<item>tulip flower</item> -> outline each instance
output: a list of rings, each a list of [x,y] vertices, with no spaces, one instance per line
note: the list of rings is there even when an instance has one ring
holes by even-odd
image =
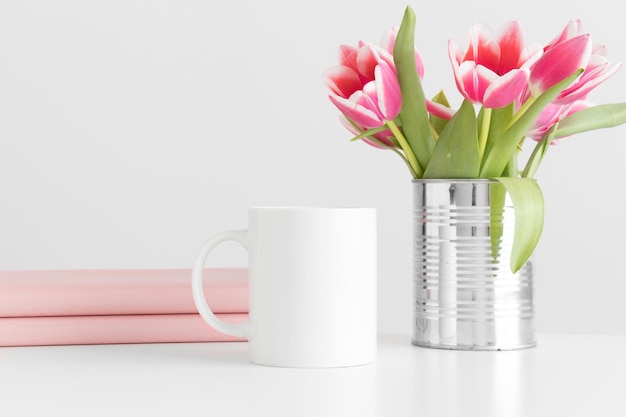
[[[532,103],[534,99],[551,87],[571,75],[578,70],[582,70],[581,75],[569,86],[562,90],[544,110],[535,122],[535,126],[529,130],[529,136],[536,139],[538,134],[550,119],[554,123],[576,109],[580,110],[590,91],[610,77],[620,68],[621,64],[610,66],[607,57],[607,48],[603,45],[593,43],[588,33],[583,32],[581,20],[571,20],[556,37],[543,48],[544,54],[532,67],[528,90],[524,94],[518,102],[519,114],[523,113],[522,107],[526,108]],[[568,107],[572,102],[576,105]]]
[[[529,82],[531,97],[537,97],[550,88],[574,73],[578,70],[586,67],[590,57],[592,45],[591,40],[588,34],[582,34],[559,42],[549,47],[545,48],[544,52],[540,59],[534,64],[531,70]]]
[[[339,66],[328,69],[324,74],[323,79],[331,91],[329,97],[332,103],[339,109],[343,116],[342,122],[352,132],[360,132],[357,136],[366,139],[366,143],[381,148],[396,148],[398,143],[410,168],[416,176],[420,169],[415,155],[394,120],[398,117],[402,106],[402,98],[393,57],[393,50],[398,30],[392,27],[384,36],[379,47],[360,41],[358,47],[340,46]],[[454,111],[440,104],[429,102],[428,106],[437,117],[450,119]],[[414,54],[416,69],[421,79],[423,75],[423,67],[420,55],[415,50]],[[391,142],[390,137],[395,138],[395,142]],[[389,129],[379,129],[385,126]]]
[[[530,71],[529,67],[542,52],[539,48],[525,45],[523,32],[519,23],[515,21],[511,21],[503,26],[495,35],[489,28],[480,24],[473,24],[471,31],[469,45],[465,53],[454,40],[450,40],[448,46],[448,52],[456,83],[458,89],[465,98],[476,104],[481,104],[486,108],[498,108],[506,106],[517,99],[527,86]]]
[[[607,48],[601,44],[593,43],[588,33],[583,32],[581,20],[571,20],[565,27],[560,34],[544,47],[544,56],[536,63],[531,72],[531,93],[535,96],[579,69],[584,69],[582,75],[570,86],[561,92],[554,102],[558,104],[565,104],[585,99],[589,92],[610,77],[620,68],[621,63],[610,67],[607,58]]]
[[[382,126],[386,121],[394,119],[399,114],[401,103],[401,96],[392,55],[385,49],[361,41],[358,47],[344,46],[340,47],[339,66],[328,69],[324,74],[324,81],[331,91],[330,99],[344,115],[365,130]]]
[[[581,100],[585,99],[589,92],[614,74],[621,67],[621,63],[610,67],[607,58],[607,49],[603,44],[592,43],[591,48],[591,53],[581,77],[571,86],[562,91],[555,101],[555,103],[562,104],[570,103],[577,100]],[[555,47],[560,43],[572,38],[584,34],[581,20],[571,20],[565,27],[559,36],[558,36],[543,49],[547,51]]]
[[[590,102],[582,100],[578,100],[570,104],[562,105],[551,103],[546,106],[534,123],[531,129],[526,132],[526,136],[538,142],[548,130],[566,117],[579,111],[593,106]],[[553,140],[550,144],[556,144],[558,140]]]
[[[358,125],[366,129],[376,128],[384,125],[387,121],[391,121],[396,118],[399,113],[401,105],[401,97],[399,85],[393,69],[384,61],[380,61],[376,66],[374,72],[374,79],[366,83],[361,90],[357,90],[347,98],[337,95],[330,95],[329,98],[343,114]]]

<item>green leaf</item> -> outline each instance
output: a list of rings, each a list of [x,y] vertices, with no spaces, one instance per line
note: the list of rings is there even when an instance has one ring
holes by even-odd
[[[407,141],[422,169],[428,165],[434,146],[435,142],[431,132],[425,98],[417,70],[415,58],[415,45],[414,36],[416,19],[413,10],[407,6],[395,43],[393,55],[402,97],[402,104],[400,115],[402,130]]]
[[[448,122],[448,120],[443,118],[438,117],[430,114],[430,123],[435,132],[436,132],[439,136]],[[449,102],[443,90],[442,90],[434,96],[431,100],[435,103],[441,104],[449,108],[450,108]]]
[[[493,146],[485,160],[480,173],[481,178],[497,177],[501,175],[509,162],[526,131],[530,128],[541,112],[559,93],[573,82],[580,74],[584,70],[579,70],[564,80],[556,84],[539,96],[513,124],[498,138],[494,138]]]
[[[542,192],[536,181],[528,178],[519,178],[502,177],[494,179],[502,183],[511,197],[514,209],[515,217],[514,238],[510,262],[511,270],[514,273],[520,270],[528,260],[534,251],[540,239],[542,233],[544,221],[544,201]]]
[[[477,133],[476,117],[473,104],[465,99],[460,108],[443,130],[437,142],[431,159],[424,174],[424,178],[438,179],[443,178],[477,178],[480,166],[480,162]]]
[[[626,103],[616,103],[600,105],[581,110],[566,117],[559,123],[559,127],[554,138],[559,138],[587,131],[604,128],[614,127],[626,123]]]

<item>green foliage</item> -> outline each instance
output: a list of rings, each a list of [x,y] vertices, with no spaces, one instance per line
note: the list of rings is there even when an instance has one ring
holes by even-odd
[[[437,142],[432,156],[423,177],[433,179],[440,178],[452,179],[469,178],[476,178],[479,172],[480,164],[478,142],[476,130],[476,117],[472,103],[465,100],[455,115],[447,124],[441,133]]]
[[[395,42],[393,55],[402,97],[402,106],[399,117],[402,125],[403,133],[422,169],[428,165],[435,143],[431,132],[425,97],[416,67],[415,54],[415,43],[414,38],[416,17],[412,9],[407,7]]]
[[[535,180],[524,178],[499,177],[494,179],[502,183],[511,197],[514,208],[515,218],[514,239],[510,262],[512,272],[518,272],[528,260],[532,254],[538,243],[543,230],[544,218],[544,201],[542,192]]]
[[[577,112],[570,115],[563,119],[559,124],[559,129],[556,131],[555,138],[559,138],[569,136],[574,134],[597,129],[614,127],[626,123],[626,103],[616,103],[614,104],[607,104],[594,106]]]

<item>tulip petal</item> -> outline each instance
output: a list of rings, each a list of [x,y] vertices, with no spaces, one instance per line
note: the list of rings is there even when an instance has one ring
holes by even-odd
[[[448,53],[451,63],[457,66],[462,62],[463,58],[463,53],[464,55],[462,48],[453,40],[451,38],[448,42]]]
[[[472,27],[469,49],[465,59],[468,60],[467,56],[471,55],[474,62],[478,65],[482,65],[496,72],[500,58],[501,52],[499,44],[492,37],[492,32],[490,28],[481,24],[474,24]],[[472,52],[469,52],[470,48]]]
[[[358,51],[356,47],[345,45],[341,45],[339,48],[339,65],[344,66],[354,69],[356,71],[357,67],[356,63],[357,51]]]
[[[377,66],[375,70],[375,77],[376,91],[378,99],[378,106],[385,120],[394,120],[399,114],[402,102],[399,84],[395,72],[386,62],[382,61]]]
[[[369,82],[363,87],[362,91],[358,92],[360,94],[355,94],[353,98],[356,103],[374,112],[381,121],[384,117],[379,107],[379,99],[377,95],[377,90],[376,81],[374,80]]]
[[[529,69],[540,59],[543,54],[543,49],[541,45],[537,44],[532,44],[527,46],[525,50],[520,57],[520,61],[524,63],[518,68],[523,69]]]
[[[463,95],[466,98],[474,103],[480,102],[482,96],[479,95],[478,90],[478,82],[475,75],[476,73],[476,65],[474,61],[465,61],[460,64],[455,74],[456,81],[460,91]]]
[[[462,79],[460,71],[460,64],[462,61],[462,55],[463,53],[458,44],[451,39],[448,43],[448,54],[450,62],[452,67],[454,78],[457,88],[461,94],[465,97],[467,97],[467,93],[462,82]]]
[[[426,100],[426,106],[429,113],[435,116],[446,120],[450,120],[454,116],[456,112],[455,110],[440,103],[435,102],[430,100]]]
[[[555,101],[557,104],[565,104],[584,99],[594,88],[605,81],[617,72],[621,66],[621,64],[617,64],[609,69],[608,66],[608,61],[601,67],[595,68],[590,71],[587,69],[582,75],[579,81],[572,86],[564,90]]]
[[[374,111],[361,105],[356,102],[360,98],[359,96],[364,94],[360,91],[358,91],[349,99],[334,95],[330,95],[329,98],[338,109],[347,117],[363,128],[368,129],[382,126],[383,122]]]
[[[353,69],[345,66],[339,66],[335,67],[332,67],[326,70],[323,75],[323,81],[333,93],[345,98],[349,97],[356,91],[360,90],[362,86],[359,76]]]
[[[550,49],[556,45],[563,42],[568,39],[573,38],[583,33],[582,22],[579,20],[570,20],[566,25],[559,35],[549,42],[544,49],[546,50]]]
[[[499,62],[496,69],[497,74],[502,75],[507,73],[510,71],[518,68],[520,63],[519,61],[524,49],[524,35],[520,23],[516,21],[511,21],[501,27],[495,38],[499,46],[500,52]]]
[[[470,40],[468,48],[462,60],[468,60],[478,62],[479,60],[480,49],[487,44],[492,35],[491,29],[487,26],[479,23],[476,23],[471,26],[470,33]]]
[[[397,27],[393,27],[388,30],[383,36],[380,43],[380,46],[384,49],[391,54],[393,54],[393,50],[395,43],[397,37],[398,29]]]
[[[520,95],[527,85],[529,75],[527,71],[519,70],[512,70],[492,82],[487,88],[483,97],[483,106],[487,108],[498,108],[506,106],[516,100]]]
[[[365,45],[359,49],[356,60],[357,67],[359,73],[367,79],[372,81],[374,78],[374,71],[379,61],[377,55],[372,47],[368,45]]]
[[[530,86],[533,96],[537,96],[566,78],[577,70],[585,68],[591,53],[591,41],[588,34],[584,34],[566,40],[547,50],[534,66],[531,71],[530,80]]]
[[[470,74],[464,67],[466,63],[471,63],[471,61],[466,61],[461,66],[461,70],[464,85],[469,97],[469,99],[475,103],[482,103],[486,89],[493,83],[497,81],[499,77],[491,70],[481,65],[476,65],[472,72]]]

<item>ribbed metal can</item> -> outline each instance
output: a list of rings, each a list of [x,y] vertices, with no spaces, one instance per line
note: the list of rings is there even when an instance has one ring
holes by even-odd
[[[515,216],[511,198],[499,182],[491,180],[418,180],[413,180],[414,272],[414,321],[412,343],[418,346],[446,349],[467,350],[507,350],[527,348],[535,346],[532,264],[528,262],[517,273],[511,273],[510,257],[514,234]]]

